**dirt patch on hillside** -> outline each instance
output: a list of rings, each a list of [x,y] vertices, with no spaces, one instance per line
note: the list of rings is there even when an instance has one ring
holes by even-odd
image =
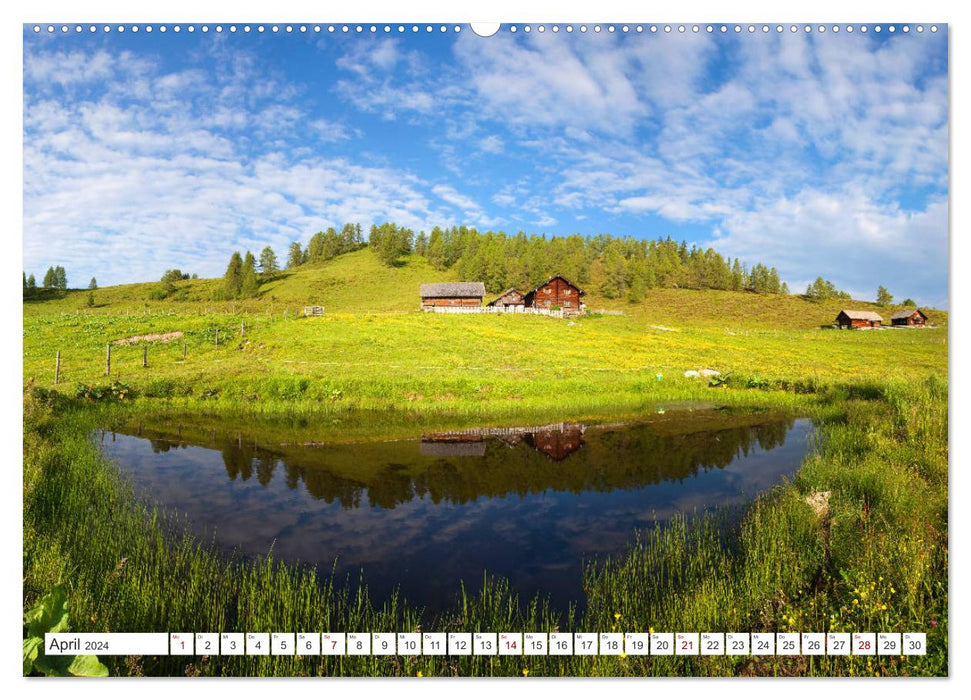
[[[183,337],[184,333],[181,331],[173,331],[175,332],[150,334],[144,335],[139,335],[113,341],[112,344],[119,345],[125,345],[143,342],[168,342]]]

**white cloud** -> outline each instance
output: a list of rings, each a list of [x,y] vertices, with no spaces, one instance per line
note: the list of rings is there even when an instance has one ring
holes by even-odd
[[[432,192],[443,200],[467,212],[480,212],[481,209],[478,203],[470,197],[463,195],[456,191],[453,187],[445,185],[437,185],[432,188]]]
[[[460,36],[455,45],[455,53],[486,112],[511,124],[565,127],[613,132],[630,130],[635,122],[649,113],[648,107],[640,100],[629,75],[629,59],[622,51],[617,51],[615,43],[605,37],[574,43],[564,36],[534,35],[529,41],[521,41],[506,33],[487,40],[468,34]]]
[[[51,264],[65,264],[74,283],[96,276],[101,284],[157,279],[166,268],[177,267],[204,275],[221,275],[227,255],[236,247],[273,245],[280,253],[291,240],[305,240],[313,231],[350,221],[365,224],[389,220],[418,229],[455,217],[455,209],[487,219],[476,203],[450,187],[435,187],[398,166],[358,164],[343,156],[305,147],[307,125],[319,143],[339,142],[360,134],[329,118],[311,116],[292,98],[300,89],[278,82],[276,91],[245,90],[258,68],[242,54],[227,56],[232,69],[166,71],[141,59],[95,53],[96,75],[111,75],[112,90],[92,90],[89,96],[27,83],[24,119],[24,267],[39,273]],[[39,58],[27,54],[28,75],[40,77],[56,73],[59,62],[87,65],[81,56],[61,54]],[[75,89],[94,70],[90,66],[69,84]],[[135,84],[151,86],[146,95],[125,87]]]
[[[502,153],[504,146],[504,142],[502,138],[495,134],[491,134],[479,140],[479,147],[482,151],[493,154],[497,154]]]
[[[948,209],[946,198],[935,198],[921,211],[905,211],[894,205],[881,205],[860,191],[835,194],[806,189],[793,197],[764,202],[752,211],[739,212],[726,217],[710,244],[722,253],[748,260],[761,260],[777,267],[782,278],[790,282],[793,292],[802,292],[808,282],[821,275],[860,299],[875,299],[877,285],[884,285],[901,299],[909,296],[926,305],[947,307]]]

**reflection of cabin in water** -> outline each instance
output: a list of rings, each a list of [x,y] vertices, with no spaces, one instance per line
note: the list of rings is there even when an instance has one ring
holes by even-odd
[[[466,439],[436,439],[432,436],[421,438],[420,451],[421,456],[438,457],[481,457],[485,456],[486,444],[482,437],[466,436]]]
[[[420,285],[421,304],[423,310],[433,309],[437,307],[481,307],[483,298],[485,294],[485,288],[483,282],[450,282],[446,283],[424,283]]]
[[[529,307],[551,309],[555,307],[562,309],[567,314],[581,312],[585,306],[580,299],[585,293],[584,291],[561,275],[555,275],[546,281],[527,293],[525,297],[525,306]]]
[[[549,430],[539,431],[532,434],[532,444],[534,448],[556,461],[562,460],[582,447],[583,426],[577,425],[569,425],[560,430]]]
[[[582,447],[585,426],[581,424],[561,424],[529,428],[507,428],[473,429],[464,431],[437,433],[423,435],[421,439],[420,452],[423,456],[440,457],[484,456],[486,449],[485,437],[493,437],[512,448],[524,443],[556,461],[562,460]]]
[[[841,329],[873,328],[877,328],[881,327],[883,319],[877,313],[870,311],[842,310],[836,318],[836,322]]]
[[[508,312],[521,312],[525,307],[525,296],[515,288],[509,288],[501,294],[495,299],[489,302],[486,306],[501,308]]]
[[[919,309],[905,309],[891,314],[891,322],[892,326],[909,326],[920,327],[925,326],[928,317]]]

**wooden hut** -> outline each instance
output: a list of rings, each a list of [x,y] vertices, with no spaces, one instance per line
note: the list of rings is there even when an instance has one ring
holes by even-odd
[[[557,307],[563,310],[564,314],[580,313],[585,307],[580,298],[586,293],[576,285],[560,275],[555,275],[526,294],[525,301],[525,306],[530,307],[551,309]]]
[[[525,307],[525,295],[514,288],[509,288],[496,298],[485,305],[489,307],[496,307],[511,312],[515,312],[522,311]]]
[[[836,322],[841,329],[875,328],[881,327],[883,320],[877,313],[869,311],[846,310],[842,310],[836,318]]]
[[[446,283],[425,283],[420,285],[421,306],[423,310],[434,310],[438,308],[458,308],[481,307],[483,298],[485,294],[485,288],[483,282],[448,282]]]
[[[907,326],[922,327],[926,325],[927,319],[926,315],[919,309],[906,309],[892,313],[891,320],[892,326]]]

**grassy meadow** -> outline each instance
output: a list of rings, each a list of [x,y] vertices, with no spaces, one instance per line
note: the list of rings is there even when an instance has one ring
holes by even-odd
[[[113,675],[947,675],[948,314],[926,309],[934,328],[847,332],[827,328],[841,308],[878,309],[863,302],[811,302],[795,296],[688,290],[652,290],[639,305],[597,297],[595,279],[586,298],[589,309],[623,310],[622,316],[592,314],[572,321],[533,316],[424,314],[418,311],[418,284],[449,279],[413,255],[397,268],[383,267],[366,248],[322,264],[304,266],[263,285],[258,299],[212,302],[219,280],[183,280],[172,300],[152,301],[152,283],[99,289],[88,307],[88,292],[44,293],[24,302],[24,610],[60,581],[68,586],[72,631],[414,631],[553,631],[591,631],[927,631],[927,657],[647,657],[525,657],[521,658],[385,657],[296,659],[283,657],[102,658]],[[139,499],[100,456],[89,435],[113,413],[205,413],[209,419],[242,423],[255,413],[328,439],[402,435],[419,425],[458,426],[630,415],[664,402],[685,400],[792,410],[815,419],[817,443],[794,479],[762,495],[739,519],[715,514],[681,519],[646,533],[632,533],[627,555],[587,568],[584,612],[554,611],[541,600],[518,600],[503,581],[491,581],[475,596],[456,591],[456,607],[430,622],[404,599],[370,600],[367,593],[285,562],[229,560],[188,535],[178,519]],[[132,336],[178,333],[176,340],[112,344]],[[683,377],[686,369],[721,371],[715,382]],[[313,302],[327,307],[323,318],[303,318],[296,312]],[[111,376],[105,376],[105,351],[111,343]],[[60,380],[54,384],[54,361],[60,351]]]

